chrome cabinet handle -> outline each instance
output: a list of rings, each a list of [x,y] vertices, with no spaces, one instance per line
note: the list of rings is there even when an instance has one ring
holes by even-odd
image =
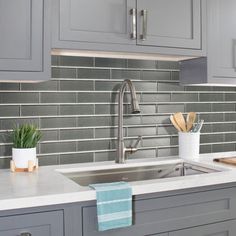
[[[137,38],[136,25],[136,9],[134,8],[130,10],[130,14],[132,18],[131,27],[131,33],[130,35],[131,39],[135,40]]]
[[[32,234],[28,232],[23,232],[25,233],[21,233],[20,236],[32,236]]]
[[[141,10],[141,15],[143,19],[142,28],[142,34],[140,35],[140,39],[144,41],[147,39],[147,10],[145,9],[143,10]]]

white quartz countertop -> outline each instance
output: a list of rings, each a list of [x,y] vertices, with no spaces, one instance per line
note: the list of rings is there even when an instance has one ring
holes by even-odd
[[[113,162],[105,162],[67,165],[59,166],[54,166],[40,167],[38,171],[31,173],[13,173],[8,170],[0,170],[0,210],[8,210],[41,206],[87,201],[96,199],[96,193],[88,187],[83,187],[77,184],[63,175],[62,172],[79,171],[110,169],[158,164],[171,163],[181,159],[174,157],[164,158],[154,158],[146,159],[130,160],[125,164],[116,164]],[[133,195],[146,194],[150,193],[170,191],[221,184],[234,183],[236,184],[236,167],[217,163],[212,161],[215,157],[227,157],[236,156],[236,152],[229,152],[223,153],[206,154],[200,155],[199,159],[194,161],[204,165],[224,170],[225,171],[207,174],[161,179],[133,182],[130,183],[132,187]]]

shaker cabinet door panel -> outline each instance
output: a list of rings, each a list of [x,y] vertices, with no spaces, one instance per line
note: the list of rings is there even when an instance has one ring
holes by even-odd
[[[236,19],[235,15],[236,7],[236,0],[207,0],[208,22],[208,53],[209,71],[212,77],[216,77],[228,79],[230,78],[236,78]]]
[[[130,39],[131,29],[131,20],[130,9],[135,8],[135,0],[101,0],[97,1],[91,0],[60,0],[60,11],[59,15],[60,21],[60,25],[59,36],[60,40],[80,42],[101,43],[128,44],[135,44],[136,41]]]
[[[42,57],[43,43],[43,0],[0,0],[0,70],[11,71],[42,71],[43,69]]]
[[[29,214],[12,216],[4,217],[0,217],[0,235],[3,236],[31,236],[29,235],[36,236],[64,236],[63,223],[64,225],[63,218],[63,212],[61,211],[54,211],[52,212],[46,212]]]
[[[218,223],[201,226],[186,229],[182,230],[174,231],[169,233],[169,236],[235,236],[236,234],[236,224],[235,226],[236,221],[234,220],[230,220],[232,221],[227,221]]]
[[[138,44],[141,45],[178,48],[201,49],[202,47],[202,21],[201,17],[202,13],[202,0],[180,0],[176,1],[170,0],[137,0],[137,4],[138,40]]]

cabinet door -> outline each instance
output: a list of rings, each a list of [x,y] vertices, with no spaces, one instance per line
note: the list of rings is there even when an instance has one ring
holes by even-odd
[[[63,230],[63,212],[61,211],[53,211],[55,212],[50,212],[30,214],[13,216],[5,217],[0,217],[0,235],[3,236],[26,236],[30,235],[35,236],[62,236],[64,235]]]
[[[49,0],[0,0],[0,80],[44,80],[45,78],[49,79],[50,63],[50,39],[49,25],[50,21],[48,12],[49,10]]]
[[[201,16],[202,12],[202,8],[201,0],[180,0],[176,1],[170,0],[137,0],[137,6],[138,16],[137,20],[138,24],[138,45],[144,45],[164,47],[180,48],[195,49],[202,49],[202,21]]]
[[[236,18],[235,14],[236,10],[236,0],[207,0],[208,28],[208,63],[209,63],[208,67],[211,77],[216,79],[218,78],[224,80],[232,78],[236,78]]]
[[[60,40],[80,42],[101,43],[126,44],[136,44],[136,40],[131,40],[131,19],[130,10],[135,7],[135,0],[101,0],[97,1],[91,0],[60,0],[59,12],[60,24],[59,36]]]
[[[230,221],[228,221],[202,226],[175,231],[169,233],[169,236],[212,236],[235,236],[236,232],[236,224],[235,226],[236,221],[234,220]]]

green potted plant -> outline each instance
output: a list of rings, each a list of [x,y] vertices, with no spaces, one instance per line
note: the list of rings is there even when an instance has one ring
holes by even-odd
[[[24,125],[16,126],[13,130],[12,138],[13,140],[12,157],[14,164],[15,168],[19,168],[22,169],[28,168],[30,162],[32,163],[34,167],[37,165],[36,150],[37,143],[38,143],[42,136],[41,132],[39,131],[35,125],[29,124],[22,124]]]

